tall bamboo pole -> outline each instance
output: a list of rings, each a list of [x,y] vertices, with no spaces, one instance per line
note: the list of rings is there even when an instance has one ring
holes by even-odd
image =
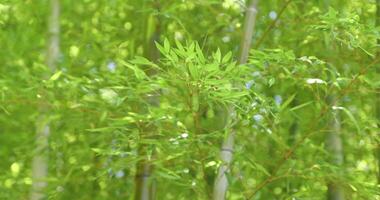
[[[236,129],[232,129],[225,140],[222,146],[220,153],[220,158],[222,162],[221,166],[219,168],[218,173],[216,177],[213,192],[213,200],[224,200],[228,189],[228,185],[227,174],[229,171],[230,165],[233,157],[234,141],[236,133]],[[239,64],[244,64],[247,62],[249,53],[251,46],[254,29],[256,21],[257,9],[258,0],[250,0],[247,9],[246,9],[244,26],[242,38],[240,46],[240,54],[238,60]],[[229,110],[233,113],[235,113],[234,109]]]
[[[35,155],[32,162],[32,179],[33,181],[30,196],[30,200],[40,200],[45,198],[45,189],[47,185],[48,165],[48,139],[51,131],[50,130],[49,120],[47,114],[48,110],[47,106],[42,105],[47,102],[41,102],[41,105],[39,109],[40,115],[37,120],[36,125],[36,150]],[[59,21],[60,9],[59,0],[50,0],[50,11],[48,27],[48,32],[49,36],[46,59],[46,63],[52,74],[56,69],[56,67],[59,54],[59,42],[60,44],[59,35],[60,30]],[[42,98],[46,97],[43,93]],[[42,101],[46,101],[46,99],[42,99]]]
[[[257,9],[257,5],[259,0],[250,0],[249,4],[246,11],[245,17],[244,28],[241,43],[240,45],[239,64],[246,64],[249,55],[249,51],[251,47],[254,30],[256,22]]]
[[[325,140],[325,147],[329,154],[330,158],[330,164],[338,167],[342,167],[344,160],[344,155],[343,148],[344,150],[341,133],[342,133],[340,114],[338,108],[339,102],[337,96],[333,91],[327,97],[327,104],[332,106],[332,112],[329,121],[330,130],[327,134]],[[344,190],[338,180],[329,180],[327,184],[327,200],[345,200],[345,195]],[[325,48],[332,52],[339,54],[337,46],[333,43],[327,44]],[[331,0],[324,0],[325,8],[331,6]],[[337,2],[340,3],[340,8],[343,9],[345,3],[341,2]],[[338,65],[337,61],[335,64]]]
[[[156,188],[156,184],[154,180],[152,180],[152,174],[154,167],[151,160],[148,156],[148,146],[144,144],[139,146],[139,155],[143,157],[136,165],[135,186],[135,200],[151,200],[155,199]],[[155,42],[158,42],[160,37],[161,31],[161,27],[160,20],[157,16],[157,18],[155,26],[155,30],[153,34],[148,41],[145,49],[146,51],[145,56],[147,56],[150,60],[155,62],[159,59],[160,55],[158,50],[155,45]],[[158,96],[152,95],[148,98],[148,102],[153,106],[159,106],[159,100]],[[155,0],[153,7],[159,12],[160,10],[160,0]],[[146,127],[146,132],[153,132],[157,131],[155,127]],[[152,76],[157,72],[154,71],[149,71],[148,74]],[[153,152],[154,155],[154,149]]]
[[[331,130],[328,132],[325,143],[326,143],[326,150],[328,151],[331,158],[330,163],[337,166],[341,166],[343,163],[343,146],[341,136],[341,124],[339,114],[339,110],[335,109],[332,114],[332,118],[330,120],[330,124]],[[344,195],[344,191],[343,189],[337,181],[331,180],[328,184],[327,200],[343,200],[345,199]],[[336,102],[333,95],[331,96],[330,96],[328,101],[330,105],[332,102]]]
[[[136,187],[135,190],[135,200],[150,200],[152,199],[151,194],[151,186],[150,179],[152,167],[150,162],[147,158],[143,158],[136,166],[137,170],[135,180]],[[147,149],[140,148],[140,153],[145,151],[142,151]],[[145,156],[147,155],[143,155],[141,156]]]

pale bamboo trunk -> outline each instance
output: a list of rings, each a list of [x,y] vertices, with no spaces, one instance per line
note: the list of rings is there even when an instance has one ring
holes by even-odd
[[[45,191],[47,186],[48,164],[48,140],[50,133],[49,119],[47,115],[48,109],[44,104],[43,99],[42,100],[41,105],[39,109],[40,115],[36,123],[36,149],[34,157],[32,163],[32,182],[33,180],[30,196],[30,200],[40,200],[46,198]],[[59,4],[59,0],[50,0],[50,8],[49,25],[48,30],[49,36],[46,59],[46,63],[52,73],[55,71],[58,58],[59,54],[59,34],[60,30],[59,21],[59,12],[60,8]],[[42,95],[42,99],[46,96]]]
[[[325,149],[329,152],[330,160],[330,164],[337,167],[341,167],[344,161],[344,157],[342,140],[341,131],[341,120],[339,114],[339,108],[334,109],[339,103],[338,99],[336,99],[336,94],[329,94],[327,98],[327,104],[333,107],[331,115],[330,122],[330,130],[327,134],[325,140]],[[327,184],[328,189],[327,192],[327,200],[345,200],[344,190],[339,182],[335,180],[330,180]],[[336,50],[336,46],[332,43],[325,47],[332,52]],[[324,0],[326,9],[331,6],[330,0]],[[343,3],[342,8],[343,10]]]
[[[249,51],[251,47],[254,30],[256,22],[257,9],[257,5],[259,0],[250,0],[249,4],[246,11],[245,17],[244,28],[241,42],[240,47],[239,64],[246,64],[249,55]]]
[[[226,194],[228,189],[228,183],[227,174],[229,171],[230,166],[233,156],[234,143],[234,139],[236,134],[236,130],[232,129],[225,140],[222,146],[220,153],[220,158],[222,163],[218,170],[218,173],[216,177],[213,192],[213,200],[223,200],[226,198]],[[240,47],[239,64],[245,64],[247,61],[252,41],[253,34],[256,20],[257,10],[257,6],[258,0],[250,0],[250,1],[246,10],[244,26],[243,34]],[[232,115],[236,112],[231,108]],[[230,117],[236,117],[232,116]]]
[[[141,145],[139,149],[139,155],[144,157],[139,161],[136,166],[135,187],[135,200],[152,200],[156,199],[156,184],[155,180],[153,180],[151,176],[153,172],[154,166],[151,160],[149,160],[147,153],[147,145]],[[158,42],[160,37],[161,31],[161,27],[160,20],[161,19],[157,18],[157,22],[154,33],[148,42],[146,55],[150,60],[154,62],[158,61],[160,54],[158,50],[155,45],[155,42]],[[155,106],[158,107],[160,103],[158,96],[152,95],[147,99],[151,106]],[[153,5],[159,13],[160,9],[160,1],[156,0]],[[151,127],[147,130],[149,133],[157,131],[154,127]],[[148,75],[152,76],[157,72],[155,71],[148,71]],[[152,157],[154,157],[155,152],[153,151]]]
[[[135,179],[136,185],[136,189],[135,200],[149,200],[153,199],[152,195],[151,194],[151,181],[150,179],[152,167],[150,161],[146,158],[145,158],[140,162],[136,165],[137,171]]]
[[[330,163],[336,166],[340,166],[342,165],[344,160],[343,155],[343,146],[341,136],[341,126],[339,114],[339,109],[334,109],[332,114],[332,118],[330,124],[331,129],[328,133],[327,135],[325,145],[326,143],[326,150],[328,151],[331,158]],[[334,181],[330,181],[328,184],[328,188],[327,197],[328,200],[343,200],[345,199],[344,195],[344,191],[340,184],[339,183]],[[332,96],[329,102],[335,102],[336,100]]]

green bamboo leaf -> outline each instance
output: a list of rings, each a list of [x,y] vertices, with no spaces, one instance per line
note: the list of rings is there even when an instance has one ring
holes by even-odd
[[[49,80],[50,81],[54,81],[58,79],[62,74],[62,71],[58,71],[52,75]]]
[[[269,174],[268,170],[264,169],[266,168],[260,164],[259,164],[256,162],[255,162],[248,157],[246,156],[244,156],[250,165],[254,168],[264,173],[265,175],[270,176],[270,172]]]
[[[228,63],[232,57],[232,52],[228,52],[224,57],[223,56],[222,63]]]
[[[349,183],[350,188],[355,192],[359,191],[358,190],[354,185],[350,184]]]
[[[151,66],[157,69],[159,69],[159,67],[154,63],[150,61],[144,57],[138,56],[137,56],[132,60],[130,62],[137,65],[146,65]]]
[[[280,107],[280,110],[284,110],[294,99],[296,95],[297,94],[295,94],[291,95]]]
[[[304,103],[294,107],[290,109],[290,111],[294,111],[302,108],[306,106],[308,106],[308,105],[313,103],[313,101],[309,101],[309,102]]]
[[[117,156],[129,154],[129,155],[132,153],[113,149],[107,149],[95,148],[91,148],[92,151],[98,154],[102,155],[113,156]]]
[[[5,106],[0,105],[0,108],[8,115],[12,114],[4,107]]]
[[[206,61],[206,60],[202,51],[198,43],[197,42],[195,46],[196,50],[195,48],[197,55],[197,56],[199,60],[201,63],[205,63]]]
[[[166,38],[165,37],[164,44],[164,48],[165,52],[170,52],[170,47],[171,49],[170,45],[169,40]]]
[[[193,80],[198,80],[199,78],[199,71],[197,66],[193,64],[189,64],[188,67],[190,73],[190,77],[191,76]]]
[[[218,48],[216,52],[213,54],[213,58],[219,63],[221,63],[222,59],[221,61],[222,58],[221,57],[221,52],[219,48]]]
[[[185,52],[185,50],[182,44],[180,44],[182,43],[177,40],[175,40],[176,45],[179,51],[183,53]]]
[[[155,42],[156,47],[160,52],[162,55],[167,56],[168,56],[168,52],[164,49],[164,47],[157,42]]]
[[[357,121],[351,111],[344,107],[333,106],[333,109],[336,110],[343,110],[344,112],[349,118],[353,123],[357,130],[360,135],[362,133],[361,130],[359,123]]]
[[[86,131],[91,132],[107,132],[111,131],[115,129],[114,127],[104,127],[100,128],[96,128],[90,129],[86,129]]]
[[[161,168],[162,171],[157,171],[158,176],[161,177],[162,177],[169,180],[180,180],[182,177],[178,175],[174,172],[167,169]]]
[[[128,63],[122,60],[119,60],[120,63],[130,69],[134,71],[135,77],[139,80],[149,79],[148,77],[143,70],[142,70],[136,66]]]

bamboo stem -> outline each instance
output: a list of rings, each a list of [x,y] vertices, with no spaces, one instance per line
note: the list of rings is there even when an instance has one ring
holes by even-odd
[[[33,182],[30,195],[30,200],[40,200],[45,198],[45,189],[47,185],[48,165],[48,141],[50,133],[51,133],[48,116],[47,117],[48,108],[42,103],[39,109],[40,116],[37,120],[36,127],[36,150],[35,155],[32,162],[32,180]],[[59,40],[60,27],[59,23],[60,9],[59,0],[50,0],[50,12],[48,29],[49,37],[48,47],[47,48],[46,63],[50,71],[55,72],[59,54],[59,48],[60,38]]]
[[[332,106],[332,111],[329,125],[331,130],[327,134],[325,141],[326,149],[329,154],[330,158],[330,164],[337,167],[341,167],[344,161],[343,146],[341,135],[342,130],[341,129],[341,120],[339,114],[339,109],[336,108],[339,102],[335,93],[330,93],[327,97],[327,104]],[[339,181],[335,180],[329,180],[327,184],[327,200],[345,200],[345,196],[344,191]],[[339,53],[338,49],[335,43],[331,43],[328,41],[324,44],[326,44],[326,49],[331,52],[335,52]],[[330,6],[331,5],[329,0],[325,0],[326,6]]]
[[[142,155],[140,154],[148,152],[147,151],[146,146],[144,146],[140,148],[139,155],[144,156],[144,157],[141,161],[140,160],[136,166],[137,172],[136,171],[135,182],[136,189],[135,196],[135,200],[150,200],[152,199],[151,194],[150,178],[152,169],[152,165],[147,157],[146,159],[147,155]]]
[[[333,110],[331,122],[330,123],[331,131],[328,132],[325,143],[326,143],[326,150],[328,151],[331,158],[331,164],[338,166],[341,166],[343,163],[343,148],[341,136],[341,125],[338,110]],[[338,183],[334,181],[330,181],[327,186],[328,186],[327,199],[330,200],[345,200],[343,188]],[[329,103],[331,102],[335,102],[336,103],[337,101],[333,99],[335,97],[328,97],[330,98]],[[335,104],[332,105],[335,106]]]
[[[218,173],[216,177],[215,182],[213,193],[213,200],[223,200],[226,198],[226,194],[228,189],[228,183],[227,174],[229,171],[230,166],[233,157],[234,141],[236,133],[236,130],[233,128],[230,133],[228,133],[227,137],[224,142],[220,152],[220,156],[222,163],[218,170]],[[250,48],[251,48],[252,39],[254,31],[255,23],[256,23],[257,7],[258,0],[250,0],[246,11],[245,18],[243,34],[240,47],[239,64],[244,64],[247,62]],[[235,113],[234,109],[230,109],[231,113]]]
[[[252,39],[254,31],[254,28],[256,23],[257,7],[258,0],[251,0],[248,7],[247,8],[245,16],[244,28],[241,42],[240,47],[239,64],[244,64],[247,62],[250,48],[251,48]]]
[[[138,162],[136,166],[135,187],[135,200],[151,200],[156,199],[155,194],[156,196],[156,190],[157,185],[155,181],[156,180],[152,180],[151,176],[153,172],[154,166],[148,156],[147,150],[148,146],[142,143],[139,150],[139,155],[143,157],[141,161]],[[160,56],[159,50],[155,47],[155,43],[159,40],[161,32],[161,27],[160,20],[161,19],[157,18],[157,23],[154,28],[156,29],[153,34],[147,43],[146,51],[145,53],[148,58],[153,61],[157,61]],[[148,102],[153,106],[159,106],[160,102],[159,103],[159,98],[157,95],[153,95],[147,98]],[[160,2],[161,1],[157,0],[153,2],[153,7],[160,13]],[[158,131],[153,127],[148,127],[147,132],[153,132]],[[152,76],[157,72],[155,71],[148,71],[148,74]],[[153,148],[152,156],[154,156],[155,152]]]

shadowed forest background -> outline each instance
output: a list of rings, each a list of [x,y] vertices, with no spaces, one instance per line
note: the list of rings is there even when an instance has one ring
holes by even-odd
[[[0,200],[43,200],[47,199],[74,200],[209,200],[380,200],[380,0],[0,0],[0,181]]]

